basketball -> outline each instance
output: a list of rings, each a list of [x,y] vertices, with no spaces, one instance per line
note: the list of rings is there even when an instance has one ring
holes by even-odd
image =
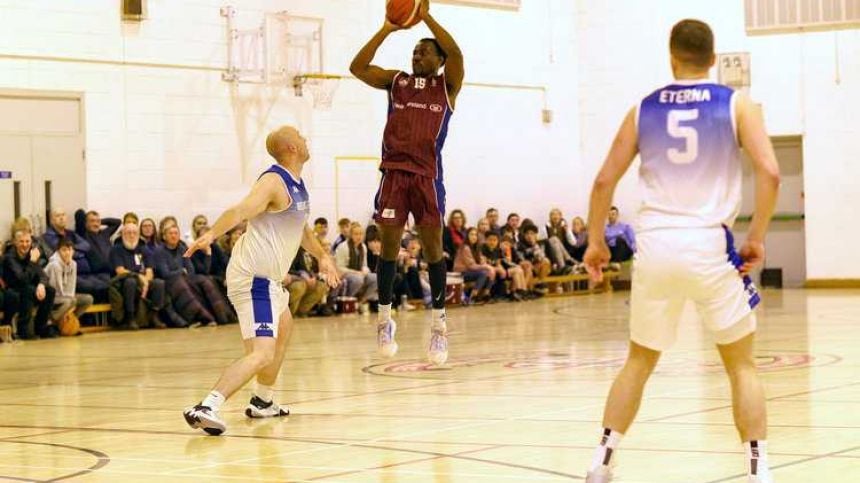
[[[418,11],[420,6],[421,0],[387,0],[386,9],[386,16],[387,20],[394,24],[404,28],[409,28],[420,22],[418,15]]]

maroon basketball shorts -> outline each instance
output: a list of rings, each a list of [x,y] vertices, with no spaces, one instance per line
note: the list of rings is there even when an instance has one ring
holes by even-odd
[[[443,227],[445,212],[445,191],[443,181],[400,170],[385,170],[383,174],[379,189],[376,195],[374,203],[374,219],[379,225],[396,226],[405,226],[410,212],[417,226],[432,227]]]

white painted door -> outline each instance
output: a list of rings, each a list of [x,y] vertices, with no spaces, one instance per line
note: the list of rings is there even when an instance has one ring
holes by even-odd
[[[18,91],[7,95],[0,92],[0,171],[11,172],[11,179],[0,179],[0,240],[10,237],[9,228],[16,215],[30,218],[36,233],[42,233],[47,226],[47,211],[54,206],[64,208],[71,214],[75,209],[86,207],[86,169],[84,155],[84,138],[80,98]],[[14,197],[16,182],[18,186],[18,214]]]

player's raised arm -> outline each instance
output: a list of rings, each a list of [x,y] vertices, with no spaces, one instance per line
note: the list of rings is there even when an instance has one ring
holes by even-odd
[[[334,261],[327,249],[322,246],[311,228],[305,222],[301,244],[302,248],[319,261],[320,265],[320,273],[325,274],[325,281],[330,287],[335,288],[340,285],[340,278]]]
[[[457,43],[448,31],[443,28],[432,16],[429,11],[429,0],[423,0],[418,13],[433,34],[446,57],[445,68],[445,75],[449,97],[453,104],[462,87],[465,74],[463,54]]]
[[[391,85],[398,71],[384,69],[371,63],[381,45],[389,34],[401,28],[386,20],[383,26],[368,42],[358,53],[350,65],[350,72],[358,79],[370,86],[379,89],[388,89]]]
[[[614,140],[609,153],[602,167],[595,180],[591,194],[588,220],[589,240],[589,247],[584,258],[584,262],[592,277],[599,281],[602,277],[601,270],[609,261],[610,253],[605,241],[605,225],[617,184],[629,168],[638,153],[638,137],[635,118],[636,113],[635,109],[631,109],[625,118]]]
[[[241,222],[252,218],[266,210],[276,199],[278,188],[282,189],[282,184],[276,175],[266,174],[254,185],[251,191],[242,201],[225,211],[217,220],[210,231],[195,240],[189,247],[184,256],[189,257],[199,250],[209,247],[216,239]]]
[[[755,209],[746,242],[739,252],[745,263],[741,270],[744,274],[762,262],[764,258],[764,239],[777,202],[780,180],[780,169],[770,140],[766,131],[761,110],[746,96],[742,94],[738,95],[736,108],[738,136],[741,147],[745,150],[752,162],[755,174]]]

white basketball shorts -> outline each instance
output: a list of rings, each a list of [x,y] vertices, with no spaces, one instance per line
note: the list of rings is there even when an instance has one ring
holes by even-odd
[[[637,252],[634,263],[632,280],[630,336],[633,342],[656,351],[664,351],[671,347],[676,339],[678,325],[686,300],[692,301],[703,324],[717,335],[717,344],[730,344],[756,331],[756,320],[753,310],[760,302],[760,296],[750,278],[739,273],[738,269],[743,263],[735,249],[733,234],[725,227],[721,228],[671,229],[650,230],[637,235]]]
[[[236,310],[243,339],[248,339],[256,337],[277,337],[280,317],[284,311],[289,310],[289,294],[283,287],[281,282],[259,277],[243,277],[228,273],[227,281],[228,297]]]

